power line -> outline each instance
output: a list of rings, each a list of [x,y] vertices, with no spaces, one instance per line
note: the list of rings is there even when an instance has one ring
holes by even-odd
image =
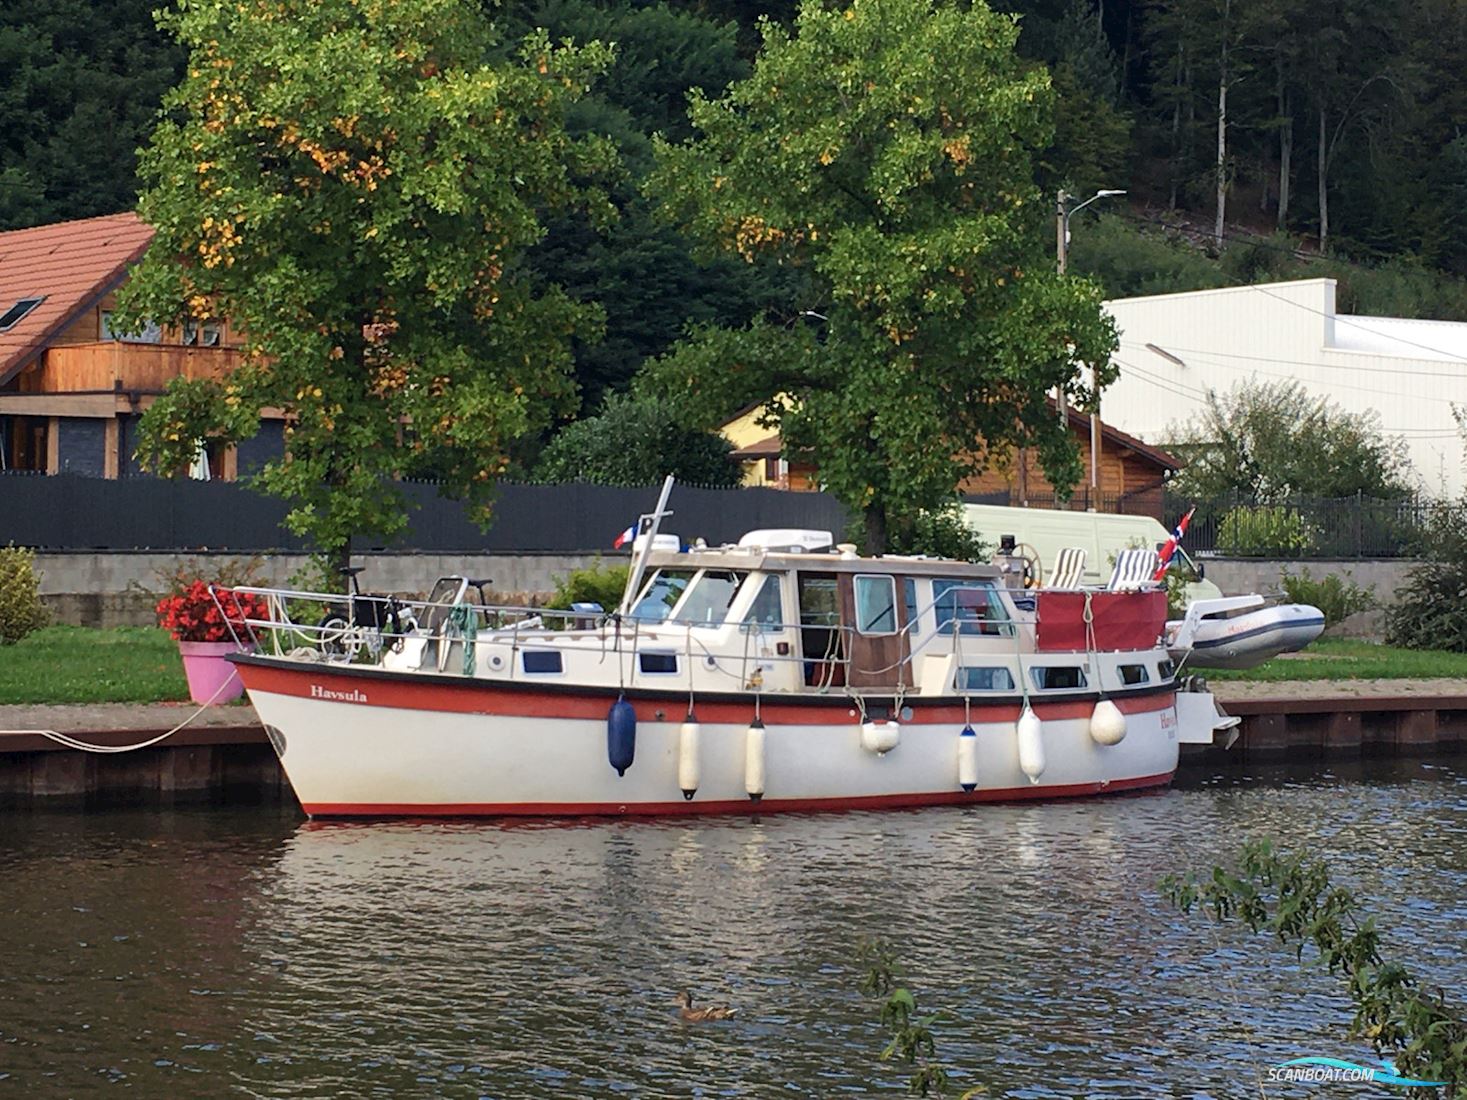
[[[1387,333],[1381,333],[1367,326],[1338,315],[1326,312],[1268,291],[1266,287],[1259,285],[1252,285],[1247,288],[1254,290],[1298,308],[1333,321],[1337,324],[1342,324],[1378,335],[1383,335],[1396,342],[1431,352],[1461,362],[1467,362],[1467,357]]]
[[[1278,356],[1256,355],[1212,349],[1188,348],[1167,344],[1167,350],[1187,355],[1206,356],[1219,356],[1231,359],[1241,359],[1249,361],[1387,375],[1406,375],[1454,381],[1467,381],[1467,375],[1457,372],[1415,370],[1410,368],[1397,368],[1295,360]],[[1122,341],[1123,344],[1145,349],[1146,344],[1135,341]]]

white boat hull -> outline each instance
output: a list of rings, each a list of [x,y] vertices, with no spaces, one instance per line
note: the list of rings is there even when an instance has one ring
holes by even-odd
[[[451,677],[423,677],[244,657],[240,671],[303,807],[311,816],[671,814],[890,807],[1099,794],[1166,784],[1178,765],[1178,727],[1174,692],[1168,687],[1111,697],[1125,715],[1126,733],[1119,745],[1099,745],[1089,734],[1096,696],[1049,701],[1034,706],[1042,725],[1044,771],[1034,782],[1021,770],[1016,732],[1021,703],[1017,698],[971,705],[977,752],[977,785],[966,792],[960,782],[960,737],[967,715],[961,699],[906,698],[896,746],[881,754],[863,746],[861,717],[853,700],[840,695],[796,701],[764,697],[758,710],[764,723],[761,798],[749,796],[749,726],[755,717],[754,696],[701,697],[696,703],[699,786],[689,800],[682,794],[679,757],[687,693],[627,692],[637,717],[634,761],[620,777],[608,761],[607,713],[617,698],[616,689],[539,687]]]

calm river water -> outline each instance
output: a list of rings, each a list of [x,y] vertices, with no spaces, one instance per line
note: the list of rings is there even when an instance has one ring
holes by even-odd
[[[921,1004],[952,1011],[938,1029],[940,1054],[964,1089],[983,1082],[994,1096],[1258,1097],[1257,1068],[1311,1053],[1365,1061],[1370,1051],[1344,1037],[1349,1009],[1338,982],[1264,940],[1171,912],[1155,893],[1158,875],[1229,856],[1246,836],[1267,834],[1327,855],[1339,876],[1372,900],[1392,951],[1450,990],[1467,984],[1467,758],[1297,769],[1190,779],[1160,794],[1071,803],[896,813],[524,826],[484,823],[306,824],[291,808],[7,814],[0,825],[0,1095],[199,1097],[830,1097],[903,1091],[903,1073],[877,1059],[883,1043],[875,1004],[858,994],[857,944],[875,934],[891,939]],[[685,986],[701,999],[738,1006],[733,1022],[682,1024],[671,998]],[[1267,1096],[1389,1094],[1369,1085],[1268,1086]]]

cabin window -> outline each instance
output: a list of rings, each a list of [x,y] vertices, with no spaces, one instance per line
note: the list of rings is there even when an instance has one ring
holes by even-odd
[[[705,570],[696,578],[680,604],[672,621],[698,626],[718,626],[724,624],[730,606],[745,574],[719,570]]]
[[[630,618],[653,622],[662,622],[667,618],[686,590],[694,575],[692,570],[660,570],[655,573],[631,612]]]
[[[904,601],[908,633],[916,634],[919,627],[919,609],[916,591],[916,582],[911,578],[903,578],[903,585]]]
[[[957,673],[957,690],[979,692],[1010,691],[1014,689],[1014,680],[1009,669],[1002,666],[983,666],[979,667],[960,667]]]
[[[1084,670],[1079,666],[1041,666],[1031,668],[1030,675],[1037,689],[1044,690],[1072,690],[1086,687],[1088,682]]]
[[[545,651],[525,650],[522,654],[522,663],[524,672],[528,674],[558,674],[563,672],[562,654],[557,651]]]
[[[644,652],[639,654],[639,661],[640,671],[644,674],[664,675],[677,673],[677,659],[676,654]]]
[[[8,331],[22,320],[44,300],[44,296],[24,298],[20,299],[0,315],[0,332]]]
[[[854,587],[857,631],[863,634],[883,635],[896,633],[895,582],[891,576],[867,576],[857,575],[854,579]]]
[[[1157,668],[1159,679],[1165,681],[1172,679],[1175,673],[1176,667],[1175,663],[1169,659],[1162,659],[1158,664]]]
[[[952,622],[957,621],[959,633],[996,635],[1009,633],[1007,612],[993,582],[975,579],[950,579],[940,578],[932,580],[933,604],[939,633],[953,633]]]
[[[1146,666],[1139,664],[1123,664],[1119,666],[1119,675],[1123,684],[1128,685],[1146,684],[1151,680]]]
[[[761,632],[781,632],[783,628],[783,620],[780,577],[771,575],[764,578],[760,589],[744,619],[746,625],[756,626]]]

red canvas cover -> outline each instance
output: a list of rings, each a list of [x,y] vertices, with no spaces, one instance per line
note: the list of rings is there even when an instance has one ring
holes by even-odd
[[[1165,625],[1167,606],[1166,592],[1162,590],[1126,592],[1082,592],[1041,590],[1037,594],[1037,649],[1042,652],[1084,651],[1090,648],[1085,621],[1086,601],[1090,601],[1094,648],[1098,650],[1142,650],[1154,647]]]

